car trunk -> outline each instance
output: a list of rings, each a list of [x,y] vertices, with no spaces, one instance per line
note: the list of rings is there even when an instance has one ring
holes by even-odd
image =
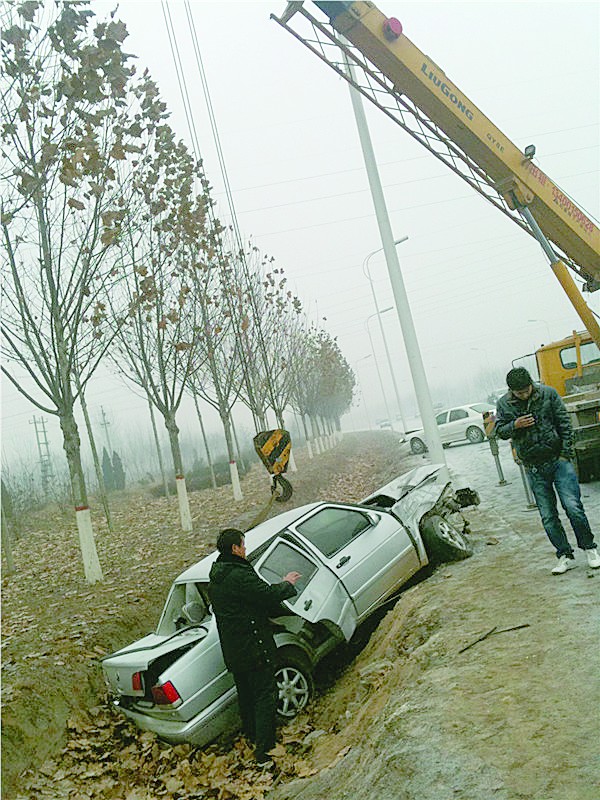
[[[103,674],[112,693],[121,699],[132,698],[153,703],[151,690],[161,674],[207,636],[207,628],[195,626],[168,636],[155,634],[151,634],[125,648],[105,658],[102,663]],[[140,680],[134,682],[135,675],[140,675]]]

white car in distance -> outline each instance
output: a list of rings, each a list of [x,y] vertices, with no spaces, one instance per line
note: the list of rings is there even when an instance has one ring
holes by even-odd
[[[457,406],[438,412],[435,419],[439,429],[442,445],[446,447],[457,442],[466,442],[474,444],[482,442],[485,438],[482,414],[487,411],[495,412],[495,406],[488,403],[474,403],[466,405]],[[428,449],[423,428],[408,433],[407,437],[412,453],[419,454],[426,453]]]

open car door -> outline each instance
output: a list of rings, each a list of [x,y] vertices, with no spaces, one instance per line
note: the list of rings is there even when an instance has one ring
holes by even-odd
[[[289,571],[298,571],[302,575],[295,585],[297,595],[283,602],[294,613],[312,623],[322,622],[327,625],[342,639],[350,640],[357,626],[357,616],[353,602],[336,574],[315,555],[302,549],[295,543],[281,537],[276,537],[267,550],[254,564],[257,573],[269,584],[279,583]]]

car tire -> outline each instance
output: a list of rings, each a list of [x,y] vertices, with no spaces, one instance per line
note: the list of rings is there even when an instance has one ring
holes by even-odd
[[[479,428],[475,426],[470,426],[466,431],[466,437],[469,442],[473,444],[481,443],[484,440],[485,436],[484,432]]]
[[[305,708],[313,695],[314,691],[314,681],[308,659],[299,651],[289,648],[284,648],[278,652],[277,658],[276,679],[278,692],[277,709],[277,719],[287,723]]]
[[[411,439],[410,444],[411,450],[413,454],[421,454],[427,452],[427,447],[423,441],[417,437]]]
[[[431,515],[421,522],[421,533],[430,563],[437,564],[445,562],[465,559],[472,555],[472,547],[464,535],[446,519],[438,515]]]

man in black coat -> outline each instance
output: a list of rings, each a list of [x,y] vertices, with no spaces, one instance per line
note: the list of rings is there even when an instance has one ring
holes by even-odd
[[[519,367],[509,371],[506,378],[509,392],[498,401],[495,428],[496,434],[503,439],[512,439],[518,458],[523,464],[540,513],[545,531],[556,552],[558,562],[551,571],[555,574],[563,574],[574,566],[574,554],[557,511],[557,494],[574,531],[579,547],[585,551],[590,568],[600,568],[600,559],[588,519],[582,504],[579,483],[572,462],[574,455],[572,426],[564,403],[554,388],[540,384],[533,384],[530,374],[525,368]]]
[[[269,763],[268,751],[275,746],[277,691],[275,676],[276,647],[268,617],[281,614],[281,601],[296,595],[295,583],[301,576],[296,572],[289,572],[281,583],[269,585],[260,578],[247,560],[243,533],[236,529],[225,529],[218,535],[217,548],[220,554],[211,568],[209,594],[218,629],[225,664],[233,675],[236,686],[243,731],[248,738],[256,743],[256,760],[261,766]]]

